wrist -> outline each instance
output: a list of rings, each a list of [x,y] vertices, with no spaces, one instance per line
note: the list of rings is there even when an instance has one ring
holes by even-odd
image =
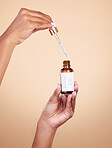
[[[41,118],[40,118],[37,125],[37,128],[33,143],[32,148],[51,148],[52,143],[56,132],[56,129],[52,128]]]
[[[5,34],[4,34],[0,36],[0,43],[3,43],[6,47],[6,45],[10,47],[12,47],[12,49],[14,49],[16,45],[12,40],[10,36],[5,36]]]
[[[36,125],[40,128],[41,128],[47,132],[52,133],[54,133],[55,135],[55,133],[57,129],[57,128],[51,126],[47,123],[48,122],[43,119],[41,117],[38,122],[38,125]]]

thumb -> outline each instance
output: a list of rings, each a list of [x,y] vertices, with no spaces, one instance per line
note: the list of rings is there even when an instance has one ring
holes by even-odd
[[[59,84],[58,83],[57,87],[52,95],[50,99],[50,101],[57,101],[59,98],[59,96],[61,92],[61,85]]]

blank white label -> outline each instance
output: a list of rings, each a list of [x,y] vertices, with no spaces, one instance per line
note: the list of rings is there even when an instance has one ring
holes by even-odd
[[[67,73],[61,73],[61,80],[62,88],[62,92],[67,91],[74,91],[74,72],[71,72]]]

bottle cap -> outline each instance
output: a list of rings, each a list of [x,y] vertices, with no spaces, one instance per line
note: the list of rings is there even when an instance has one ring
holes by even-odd
[[[51,30],[49,29],[50,34],[53,35],[53,34],[58,33],[58,31],[57,27],[53,27]]]
[[[70,65],[70,61],[68,60],[64,60],[63,63],[63,65]]]

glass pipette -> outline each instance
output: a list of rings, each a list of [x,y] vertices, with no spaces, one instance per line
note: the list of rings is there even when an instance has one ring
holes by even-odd
[[[57,33],[58,31],[57,27],[55,27],[57,26],[53,27],[53,30],[49,30],[52,36],[53,34],[55,38],[62,51],[66,57],[67,59],[67,54],[59,38]]]

